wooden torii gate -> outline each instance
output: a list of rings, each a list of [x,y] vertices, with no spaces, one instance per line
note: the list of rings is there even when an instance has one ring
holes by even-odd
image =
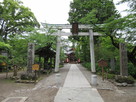
[[[62,29],[72,29],[72,25],[68,24],[50,24],[42,23],[43,28],[44,27],[47,26],[52,29],[57,29],[58,31],[57,33],[53,33],[52,35],[56,35],[57,37],[57,45],[56,52],[55,67],[55,72],[59,72],[60,55],[60,43],[61,41],[60,36],[72,36],[72,33],[69,33],[61,32]],[[78,36],[90,36],[90,51],[91,69],[92,73],[95,73],[96,71],[95,64],[95,60],[94,45],[94,41],[93,36],[100,36],[101,34],[92,31],[92,27],[90,25],[86,25],[80,24],[78,26],[79,29],[87,29],[90,31],[88,32],[80,32],[79,31]]]

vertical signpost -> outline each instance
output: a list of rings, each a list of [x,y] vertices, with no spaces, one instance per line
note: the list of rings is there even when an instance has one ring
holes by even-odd
[[[37,72],[39,69],[39,64],[33,64],[32,66],[32,70],[34,70],[35,74],[35,82],[36,84]]]
[[[104,67],[107,67],[108,65],[107,61],[103,59],[99,60],[98,63],[99,67],[103,68],[102,69],[102,78],[104,82]]]

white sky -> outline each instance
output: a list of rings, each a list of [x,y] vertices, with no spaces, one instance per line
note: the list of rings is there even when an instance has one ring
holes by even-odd
[[[29,9],[30,7],[33,13],[34,11],[35,16],[36,16],[39,22],[43,22],[55,24],[63,24],[68,23],[67,21],[68,17],[68,13],[70,8],[69,5],[70,5],[70,1],[73,1],[71,0],[22,0],[27,7],[28,5]]]
[[[24,5],[30,8],[36,17],[39,22],[44,22],[52,24],[64,24],[68,23],[67,18],[68,20],[68,13],[70,9],[70,5],[69,7],[71,1],[74,1],[72,0],[20,0],[23,1]],[[127,8],[127,4],[123,4],[116,6],[117,8],[120,12]],[[116,3],[121,0],[113,0],[115,4]],[[122,16],[124,16],[127,14],[122,12],[122,14],[121,12]],[[0,2],[2,1],[4,0],[0,0]]]
[[[25,6],[29,7],[35,15],[39,22],[44,22],[52,24],[64,24],[68,23],[67,21],[68,17],[68,13],[70,8],[70,6],[69,6],[71,1],[74,1],[72,0],[21,0],[23,1]],[[117,9],[120,11],[122,11],[128,7],[126,6],[128,5],[125,4],[117,6]],[[116,2],[120,0],[114,0],[115,3],[118,3]],[[127,14],[126,13],[122,13],[123,16]]]

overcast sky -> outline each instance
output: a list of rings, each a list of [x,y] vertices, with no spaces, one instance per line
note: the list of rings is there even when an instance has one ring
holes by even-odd
[[[68,16],[68,12],[70,8],[69,9],[70,1],[73,1],[71,0],[22,0],[26,6],[28,6],[34,13],[38,20],[38,21],[43,22],[51,23],[56,24],[64,24],[69,22],[67,22]]]
[[[72,0],[20,0],[23,1],[24,5],[30,8],[35,15],[38,21],[40,22],[44,22],[52,24],[64,24],[68,23],[67,18],[68,20],[68,14],[70,7],[70,5],[69,7],[71,1],[74,1]],[[120,12],[127,8],[127,5],[125,4],[117,6],[116,5],[117,8]],[[120,0],[113,0],[114,2],[115,3],[116,3]],[[127,14],[126,13],[122,13],[123,16]],[[0,1],[4,1],[2,0],[0,0]]]
[[[72,0],[22,0],[24,3],[24,5],[30,8],[37,18],[39,22],[44,22],[52,24],[64,24],[68,23],[67,21],[68,17],[68,13],[70,8],[69,6],[71,1],[74,1]],[[117,6],[117,9],[120,11],[122,11],[127,8],[127,6],[123,4],[124,5]],[[120,0],[114,0],[115,4],[116,3]],[[122,13],[122,15],[125,15],[125,13]]]

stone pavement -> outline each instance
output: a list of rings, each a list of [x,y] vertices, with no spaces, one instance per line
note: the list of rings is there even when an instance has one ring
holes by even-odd
[[[92,88],[90,84],[79,69],[76,65],[77,64],[72,64],[69,71],[64,84],[62,88],[61,86],[54,100],[54,102],[104,102],[102,98],[98,92],[96,88]]]

